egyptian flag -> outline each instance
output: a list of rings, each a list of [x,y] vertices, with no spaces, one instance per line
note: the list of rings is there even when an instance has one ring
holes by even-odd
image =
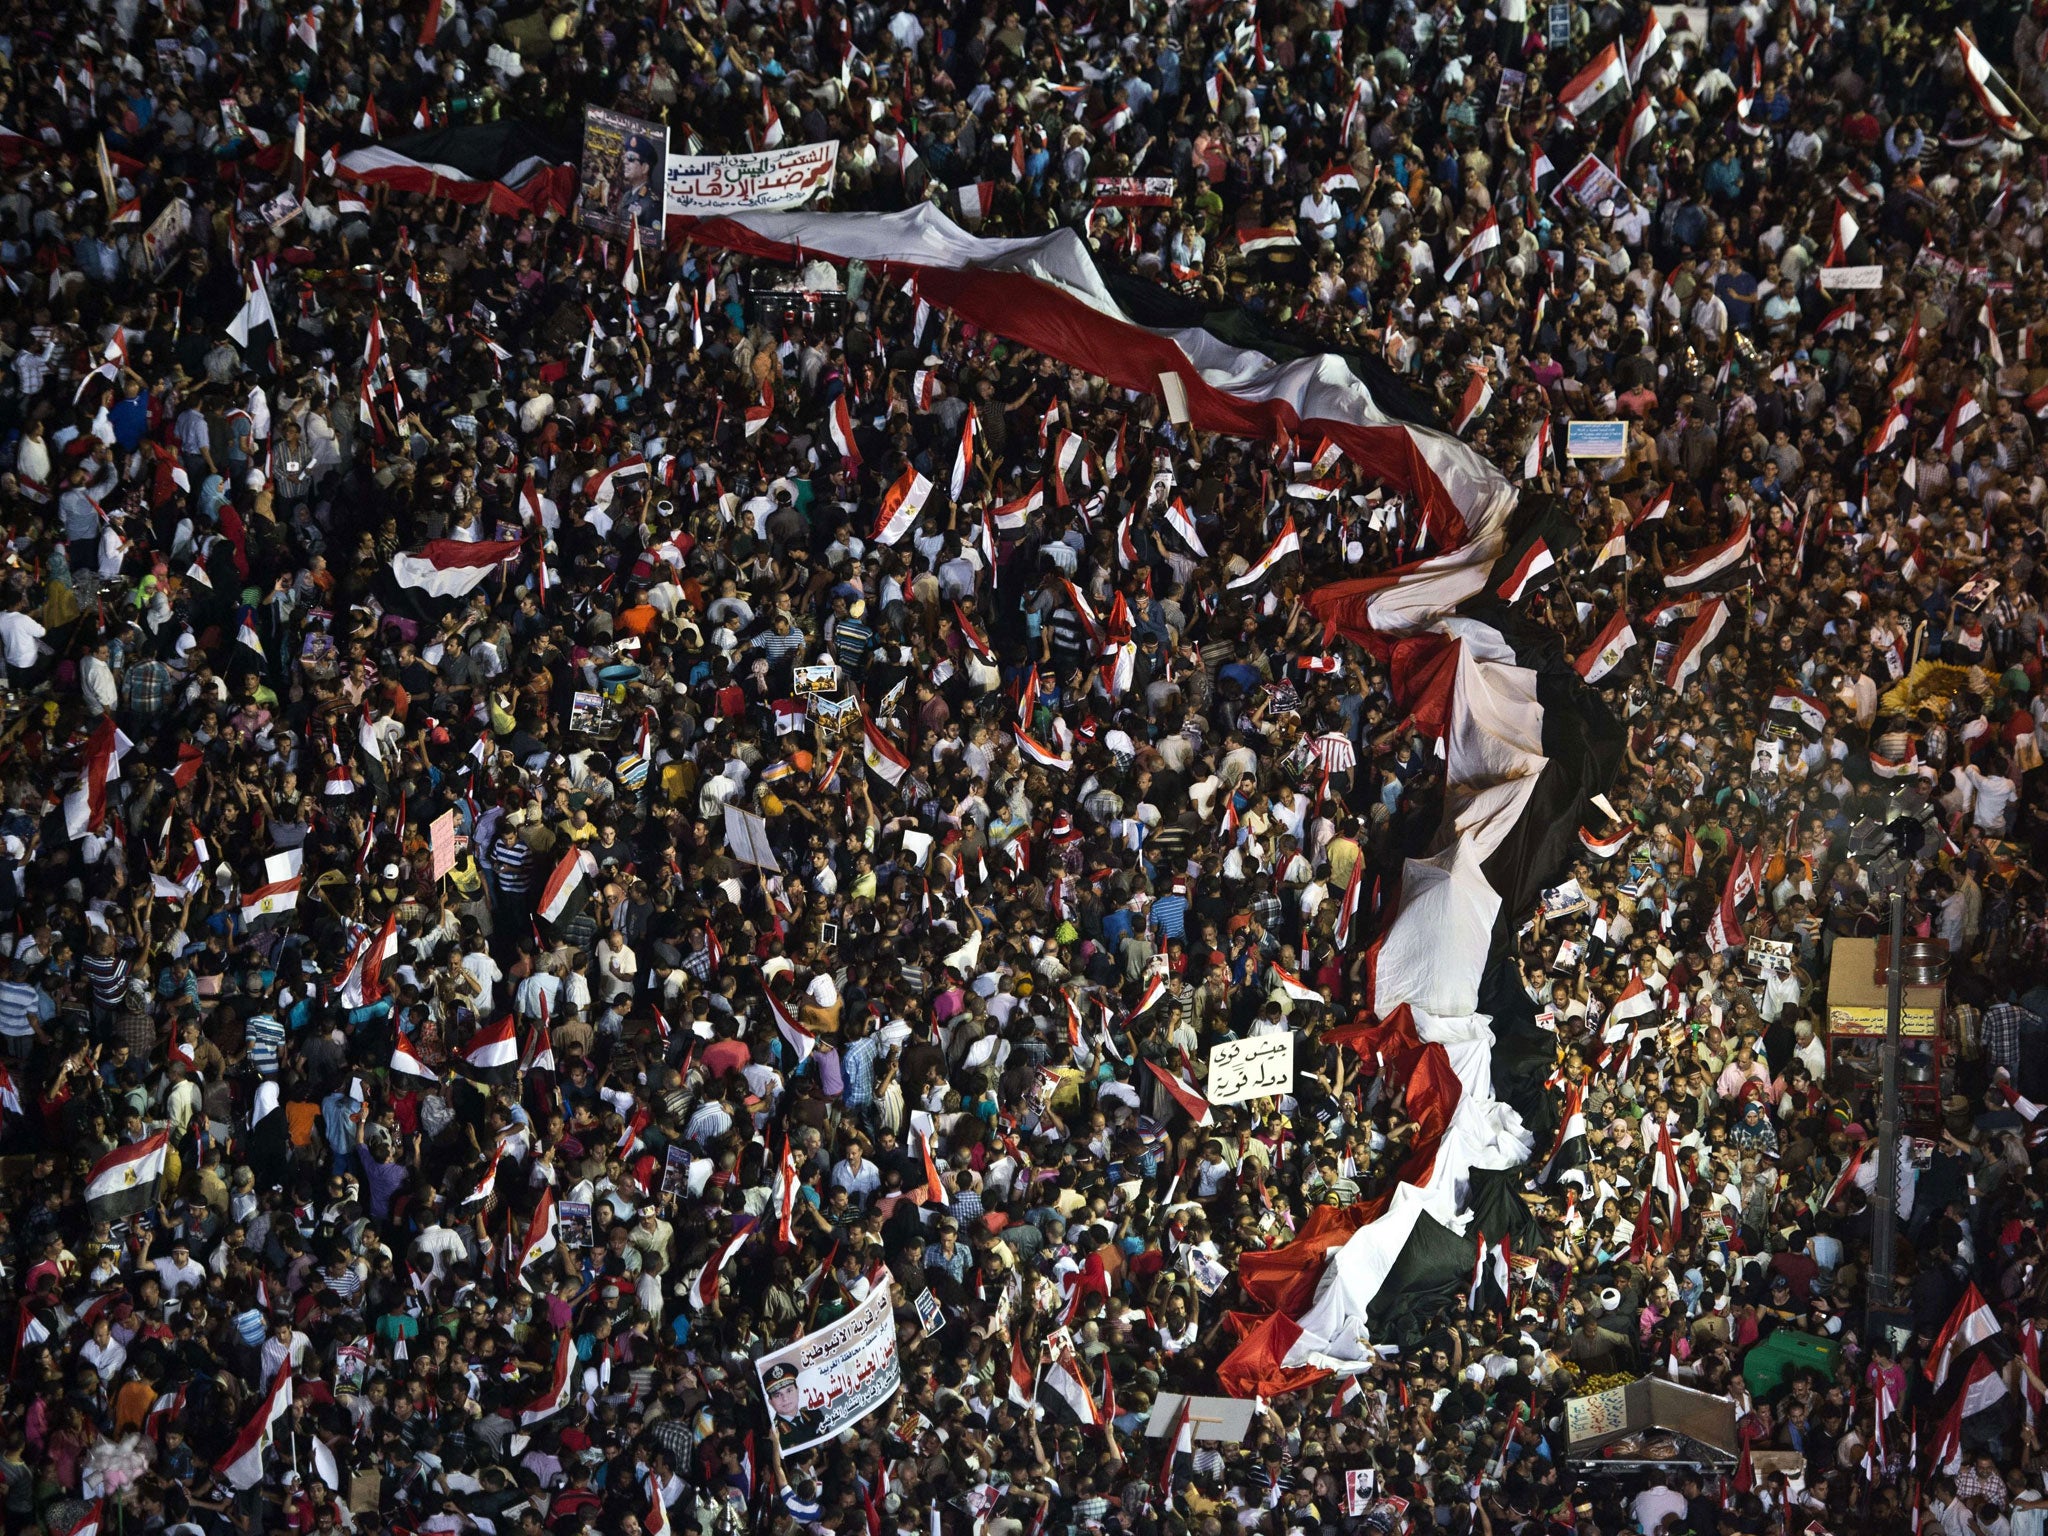
[[[1213,1115],[1207,1099],[1176,1074],[1170,1073],[1148,1058],[1145,1063],[1173,1099],[1197,1127],[1213,1124]]]
[[[1869,759],[1872,772],[1877,777],[1887,779],[1899,779],[1918,774],[1920,764],[1917,755],[1917,745],[1910,743],[1904,758],[1891,758],[1875,745],[1869,750]]]
[[[1724,630],[1729,620],[1728,607],[1722,598],[1714,597],[1703,604],[1672,655],[1664,678],[1665,686],[1674,691],[1682,690],[1687,680],[1703,665],[1707,652]]]
[[[1972,1348],[2000,1335],[2002,1328],[1995,1313],[1972,1282],[1968,1285],[1936,1338],[1924,1369],[1933,1390],[1940,1391],[1963,1354]]]
[[[387,1069],[395,1074],[415,1076],[430,1081],[439,1081],[438,1075],[419,1058],[409,1041],[400,1035],[395,1043]]]
[[[1631,533],[1649,522],[1665,520],[1673,504],[1673,489],[1667,485],[1646,503],[1630,524]]]
[[[1636,38],[1629,48],[1625,59],[1627,78],[1630,82],[1639,82],[1647,66],[1665,46],[1668,37],[1653,7],[1647,9]]]
[[[1127,1014],[1124,1023],[1126,1028],[1153,1007],[1164,997],[1166,989],[1163,977],[1154,975],[1149,981],[1139,1000]]]
[[[1028,761],[1047,769],[1064,772],[1073,770],[1072,756],[1056,752],[1040,743],[1020,726],[1013,729],[1020,752]]]
[[[1285,521],[1282,530],[1262,557],[1242,575],[1227,583],[1228,590],[1234,591],[1254,587],[1266,579],[1283,560],[1290,556],[1298,556],[1301,548],[1299,535],[1290,512]]]
[[[1529,530],[1497,563],[1492,581],[1495,594],[1503,601],[1512,605],[1522,600],[1531,590],[1556,578],[1558,563],[1557,556],[1545,534],[1547,530],[1539,526]]]
[[[989,517],[995,529],[1004,533],[1018,533],[1026,527],[1032,515],[1041,510],[1044,504],[1044,490],[1042,480],[1024,495],[990,509]]]
[[[519,1057],[519,1048],[512,1014],[506,1013],[476,1031],[460,1053],[463,1060],[478,1071],[489,1071],[517,1065]]]
[[[1938,452],[1953,459],[1963,445],[1965,432],[1971,424],[1982,416],[1982,409],[1974,394],[1966,390],[1959,393],[1937,437],[1936,446]]]
[[[52,1536],[98,1536],[102,1525],[102,1501],[95,1500],[83,1510],[77,1519],[60,1530],[53,1531]]]
[[[154,1206],[164,1173],[169,1145],[168,1132],[160,1131],[135,1143],[118,1147],[97,1160],[91,1169],[85,1191],[86,1204],[91,1216],[114,1221]]]
[[[746,407],[743,414],[743,434],[746,439],[752,438],[762,431],[773,417],[775,405],[775,396],[772,386],[764,380],[757,402]]]
[[[856,445],[847,394],[841,393],[834,401],[828,416],[828,430],[833,445],[847,463],[857,469],[862,459]]]
[[[1624,826],[1609,834],[1596,834],[1582,826],[1579,831],[1580,841],[1587,850],[1600,859],[1609,859],[1617,856],[1624,851],[1635,834],[1632,828]]]
[[[1587,684],[1599,684],[1622,667],[1635,652],[1637,638],[1627,611],[1618,609],[1589,647],[1575,659],[1573,666]]]
[[[939,1206],[949,1205],[949,1196],[935,1163],[929,1133],[920,1133],[919,1140],[925,1177],[925,1186],[919,1198]]]
[[[1796,688],[1780,688],[1771,696],[1767,712],[1775,721],[1796,729],[1810,740],[1818,740],[1829,721],[1829,710],[1824,702]]]
[[[382,996],[381,974],[383,966],[398,957],[395,909],[375,936],[366,935],[353,947],[347,960],[343,978],[337,990],[342,1004],[351,1009],[363,1007]]]
[[[1286,996],[1293,1001],[1318,1004],[1326,1003],[1327,999],[1319,992],[1309,986],[1298,976],[1276,963],[1269,964],[1269,969]]]
[[[1485,369],[1473,369],[1462,398],[1459,413],[1451,431],[1461,438],[1465,431],[1489,406],[1492,396],[1490,383]]]
[[[978,422],[976,408],[970,404],[962,419],[961,436],[950,476],[949,491],[951,499],[957,503],[963,496],[969,474],[974,467]]]
[[[720,1246],[690,1280],[687,1290],[687,1298],[692,1311],[700,1311],[715,1299],[721,1274],[755,1229],[749,1227],[737,1233]]]
[[[1610,93],[1628,84],[1627,70],[1617,45],[1610,43],[1559,91],[1557,98],[1560,109],[1570,118],[1583,121],[1594,114]]]
[[[1037,1401],[1048,1410],[1049,1419],[1078,1426],[1098,1427],[1105,1421],[1082,1372],[1083,1368],[1069,1344],[1051,1352],[1039,1385]]]
[[[1364,872],[1364,858],[1355,861],[1340,904],[1336,926],[1336,940],[1340,950],[1349,950],[1359,909]]]
[[[274,313],[261,272],[252,264],[246,277],[244,302],[227,327],[228,334],[240,348],[261,352],[275,340],[277,328]]]
[[[1199,559],[1206,559],[1208,553],[1200,538],[1195,525],[1181,499],[1177,495],[1167,503],[1162,512],[1167,525],[1181,538],[1193,555]]]
[[[215,1472],[238,1490],[246,1491],[263,1482],[265,1454],[272,1444],[275,1424],[289,1408],[293,1399],[294,1381],[291,1363],[287,1358],[252,1416],[216,1465]]]
[[[1706,936],[1711,953],[1719,954],[1743,944],[1744,936],[1741,926],[1740,909],[1754,888],[1749,876],[1750,860],[1738,846],[1714,914],[1709,923]]]
[[[1932,1444],[1932,1464],[1953,1477],[1963,1468],[1962,1438],[1965,1421],[1996,1407],[2010,1393],[2001,1373],[2012,1352],[2004,1340],[1997,1337],[1962,1353],[1954,1364],[1950,1388],[1935,1395],[1931,1408],[1937,1428]]]
[[[1630,111],[1623,123],[1616,151],[1616,166],[1626,166],[1637,147],[1647,143],[1656,129],[1657,113],[1649,92],[1640,90]]]
[[[994,181],[978,181],[958,188],[958,199],[962,220],[970,224],[978,224],[987,217],[992,206],[996,185]]]
[[[1549,415],[1545,414],[1539,420],[1524,456],[1522,475],[1524,482],[1538,479],[1544,471],[1551,452],[1551,427]]]
[[[1666,1251],[1673,1249],[1681,1237],[1683,1217],[1690,1204],[1688,1183],[1680,1168],[1669,1124],[1666,1120],[1660,1125],[1651,1178],[1651,1189],[1664,1192],[1669,1204],[1669,1221],[1664,1244]]]
[[[1747,574],[1745,568],[1752,537],[1752,522],[1745,516],[1727,537],[1701,551],[1690,559],[1666,569],[1663,583],[1668,591],[1683,593],[1719,591],[1743,584]]]
[[[1501,234],[1496,212],[1489,209],[1478,225],[1473,229],[1444,275],[1444,280],[1447,284],[1454,280],[1461,267],[1469,261],[1477,266],[1487,252],[1497,250],[1501,244]]]
[[[573,846],[557,864],[543,888],[537,910],[538,917],[558,926],[578,911],[589,894],[583,853]]]
[[[2018,119],[2008,102],[2018,100],[2017,94],[2001,78],[1972,39],[1958,27],[1954,34],[1966,71],[1966,77],[1984,115],[2001,134],[2010,139],[2025,140],[2033,135]]]
[[[1556,1136],[1538,1183],[1548,1183],[1554,1175],[1584,1166],[1587,1147],[1588,1126],[1583,1107],[1584,1083],[1574,1083],[1568,1089]]]
[[[899,784],[912,767],[908,756],[885,735],[870,715],[863,711],[862,720],[864,739],[864,759],[867,769],[893,786]]]
[[[283,921],[295,912],[302,884],[302,876],[294,876],[288,879],[269,883],[249,891],[243,896],[240,910],[245,928],[252,932],[261,931]]]
[[[1868,1156],[1872,1143],[1867,1140],[1858,1145],[1855,1155],[1847,1161],[1840,1173],[1830,1186],[1820,1206],[1823,1211],[1830,1209],[1854,1181],[1856,1175]]]
[[[915,524],[933,488],[932,483],[911,465],[884,494],[875,526],[874,539],[885,546],[892,545],[904,537]]]
[[[1851,297],[1828,313],[1815,329],[1818,334],[1834,334],[1841,331],[1854,329],[1860,318],[1855,299]]]
[[[72,840],[80,839],[103,824],[106,818],[108,786],[119,776],[122,760],[133,745],[117,727],[111,717],[103,717],[88,735],[79,785],[64,800],[64,810],[67,833]]]
[[[1021,1330],[1012,1330],[1012,1346],[1007,1373],[1006,1398],[1013,1405],[1028,1409],[1035,1406],[1037,1380],[1024,1355],[1021,1339]]]
[[[794,1245],[793,1222],[801,1184],[786,1135],[779,1163],[774,1199],[777,1218],[777,1237],[779,1244],[786,1248]]]
[[[516,558],[522,547],[520,540],[467,542],[455,540],[430,541],[417,554],[401,553],[393,557],[391,569],[398,586],[426,592],[429,596],[441,598],[467,596],[505,562]]]
[[[774,994],[764,987],[763,993],[779,1033],[795,1053],[799,1065],[806,1061],[816,1048],[817,1042],[816,1036],[798,1021]]]
[[[561,1332],[548,1384],[539,1395],[519,1411],[518,1422],[522,1429],[544,1420],[565,1408],[573,1395],[575,1344],[573,1328],[564,1328]]]
[[[1902,406],[1894,404],[1888,410],[1866,443],[1866,454],[1874,457],[1889,450],[1906,429],[1909,419]]]
[[[25,1111],[17,1082],[4,1065],[0,1065],[0,1108],[17,1115],[24,1115]]]
[[[544,1185],[524,1236],[512,1254],[511,1275],[522,1287],[530,1290],[524,1279],[524,1269],[559,1246],[559,1221],[557,1200],[553,1188]]]

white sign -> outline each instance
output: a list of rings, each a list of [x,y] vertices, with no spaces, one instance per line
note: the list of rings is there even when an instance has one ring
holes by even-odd
[[[1819,283],[1823,289],[1832,291],[1847,290],[1874,290],[1882,287],[1884,268],[1880,265],[1862,265],[1860,266],[1822,267],[1819,272]]]
[[[668,216],[710,216],[733,212],[797,208],[819,192],[830,192],[836,168],[837,140],[748,154],[667,157],[664,208]]]
[[[862,1304],[836,1322],[757,1359],[756,1368],[779,1449],[785,1457],[832,1438],[894,1397],[900,1383],[895,1324],[887,1285],[875,1287]]]
[[[1211,1050],[1205,1095],[1211,1104],[1224,1105],[1289,1094],[1293,1086],[1295,1038],[1293,1030],[1255,1035],[1244,1039],[1223,1041]]]
[[[1574,421],[1567,424],[1566,458],[1618,459],[1627,456],[1628,424],[1624,421]]]
[[[766,818],[729,802],[724,808],[726,848],[738,862],[769,871],[780,872],[779,862],[768,839]]]

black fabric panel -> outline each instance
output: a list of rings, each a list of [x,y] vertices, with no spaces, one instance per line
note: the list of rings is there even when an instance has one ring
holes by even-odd
[[[1412,1233],[1368,1308],[1367,1323],[1374,1343],[1395,1343],[1408,1350],[1442,1312],[1464,1301],[1471,1279],[1475,1250],[1474,1238],[1455,1234],[1426,1212],[1417,1218]]]
[[[381,147],[409,159],[453,166],[476,180],[498,180],[528,158],[538,157],[554,165],[566,164],[572,157],[545,135],[520,121],[503,121],[495,123],[439,129],[385,142]]]
[[[1560,1122],[1562,1107],[1559,1097],[1544,1086],[1556,1060],[1556,1038],[1535,1022],[1536,1006],[1528,996],[1510,954],[1496,953],[1481,979],[1478,1010],[1489,1017],[1494,1040],[1492,1074],[1494,1095],[1519,1114],[1533,1137],[1539,1159],[1550,1145]]]
[[[1290,362],[1327,352],[1342,359],[1382,412],[1395,421],[1442,432],[1446,428],[1432,398],[1414,388],[1382,360],[1357,350],[1326,347],[1238,308],[1211,309],[1192,299],[1129,272],[1103,270],[1101,275],[1113,299],[1138,325],[1150,328],[1201,328],[1234,347],[1256,350],[1280,362]]]
[[[1505,1236],[1513,1253],[1535,1255],[1543,1241],[1541,1228],[1520,1195],[1525,1169],[1493,1170],[1474,1169],[1470,1176],[1468,1207],[1489,1242],[1498,1242]]]

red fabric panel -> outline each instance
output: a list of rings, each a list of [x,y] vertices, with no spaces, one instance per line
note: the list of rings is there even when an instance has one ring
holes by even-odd
[[[1312,1368],[1287,1368],[1282,1362],[1300,1335],[1300,1327],[1288,1316],[1276,1313],[1256,1325],[1218,1368],[1218,1380],[1224,1391],[1233,1397],[1272,1396],[1304,1388],[1326,1378],[1330,1373]]]
[[[1395,702],[1408,711],[1415,727],[1440,740],[1448,730],[1453,706],[1460,641],[1445,634],[1425,634],[1402,639],[1392,645],[1390,666]]]
[[[1462,1085],[1452,1069],[1448,1055],[1443,1045],[1433,1042],[1422,1047],[1405,1073],[1404,1102],[1408,1116],[1418,1124],[1417,1143],[1440,1141],[1462,1096]]]
[[[1311,1300],[1328,1254],[1344,1244],[1364,1223],[1362,1203],[1346,1208],[1317,1206],[1292,1242],[1274,1250],[1242,1252],[1239,1261],[1239,1281],[1245,1294],[1270,1309],[1291,1314],[1303,1310]]]

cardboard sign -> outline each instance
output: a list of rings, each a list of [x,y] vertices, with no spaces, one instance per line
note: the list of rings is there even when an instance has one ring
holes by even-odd
[[[672,156],[667,161],[664,207],[668,216],[697,217],[741,211],[785,210],[800,206],[819,193],[830,191],[836,173],[837,139],[749,154]]]
[[[1215,1046],[1210,1054],[1206,1096],[1211,1104],[1235,1104],[1258,1098],[1282,1096],[1291,1093],[1294,1074],[1295,1035],[1291,1030],[1224,1041]]]
[[[1874,290],[1882,287],[1884,268],[1880,265],[1860,265],[1862,266],[1821,267],[1817,278],[1821,287],[1829,291],[1853,291]]]
[[[456,855],[456,832],[453,808],[445,811],[430,824],[430,877],[437,880],[453,871]]]

